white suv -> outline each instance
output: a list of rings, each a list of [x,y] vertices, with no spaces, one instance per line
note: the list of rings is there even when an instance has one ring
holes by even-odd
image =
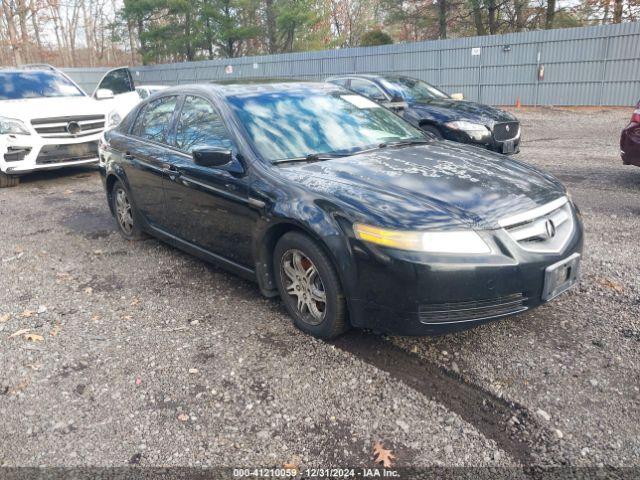
[[[18,185],[19,175],[39,170],[94,163],[98,162],[98,141],[103,130],[110,124],[118,121],[117,115],[108,115],[105,105],[88,96],[76,83],[63,73],[48,65],[35,65],[26,67],[0,69],[0,188]],[[106,98],[113,97],[113,93],[103,89],[101,96]]]

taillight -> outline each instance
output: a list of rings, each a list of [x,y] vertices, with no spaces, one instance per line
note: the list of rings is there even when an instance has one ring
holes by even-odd
[[[636,109],[633,113],[631,118],[631,122],[640,123],[640,109]]]

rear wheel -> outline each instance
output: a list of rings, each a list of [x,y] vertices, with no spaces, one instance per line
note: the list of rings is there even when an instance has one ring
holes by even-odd
[[[129,194],[120,181],[116,181],[112,189],[111,198],[113,210],[121,235],[128,240],[139,240],[145,238],[145,234],[138,226],[135,218],[133,205]]]
[[[296,326],[304,332],[320,338],[331,339],[348,330],[346,301],[335,268],[321,247],[308,237],[300,233],[291,232],[284,235],[277,243],[274,254],[274,270],[280,295]]]
[[[14,187],[18,185],[20,180],[18,176],[6,175],[5,173],[1,172],[0,173],[0,188],[3,188]]]

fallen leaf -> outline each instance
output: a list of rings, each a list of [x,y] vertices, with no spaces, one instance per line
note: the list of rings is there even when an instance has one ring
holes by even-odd
[[[136,297],[134,297],[131,302],[130,304],[131,306],[135,306],[139,304],[140,302],[140,300]]]
[[[61,329],[61,325],[59,324],[55,324],[50,331],[50,336],[54,337],[57,336]]]
[[[8,338],[12,338],[23,335],[29,332],[31,330],[29,329],[20,329],[9,336]]]
[[[37,342],[41,342],[44,340],[43,336],[36,334],[28,333],[24,335],[25,340]]]
[[[0,316],[0,323],[2,323],[6,322],[11,318],[11,314],[7,313]]]
[[[289,463],[285,463],[283,464],[283,468],[289,470],[295,470],[297,471],[299,467],[296,463],[290,462]]]
[[[93,291],[92,287],[87,287],[83,289],[84,293],[88,294],[92,294],[93,292]]]
[[[36,312],[29,310],[25,310],[19,315],[23,318],[28,318],[33,316]]]
[[[43,366],[39,364],[28,364],[24,366],[36,371],[40,369]]]
[[[103,251],[98,249],[99,250],[95,250],[92,252],[96,255],[102,255],[103,253]]]
[[[378,441],[373,446],[374,464],[382,464],[385,469],[391,467],[393,462],[396,458],[392,453],[392,451],[384,448],[384,445]]]
[[[183,414],[179,414],[177,418],[182,422],[185,422],[189,420],[189,415],[182,413]]]
[[[137,377],[139,378],[136,378],[135,383],[136,385],[140,385],[142,382],[141,378]]]
[[[69,195],[73,193],[73,191],[69,189],[66,190],[62,193],[65,195]]]
[[[598,283],[605,287],[616,291],[620,293],[624,292],[624,286],[620,283],[614,280],[607,278],[603,278],[598,280]]]
[[[91,317],[91,320],[94,321],[98,321],[100,319],[99,315],[95,315]]]

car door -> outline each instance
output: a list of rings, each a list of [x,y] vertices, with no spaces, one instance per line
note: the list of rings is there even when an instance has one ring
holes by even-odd
[[[168,161],[168,149],[167,145],[175,112],[179,97],[174,95],[159,97],[141,108],[132,124],[124,154],[125,173],[131,194],[137,209],[151,225],[162,227],[164,225],[165,209],[163,184],[163,173]]]
[[[230,149],[237,155],[237,150],[220,113],[208,99],[195,95],[186,95],[177,116],[173,144],[175,149],[170,155],[168,161],[172,170],[167,172],[165,178],[165,194],[167,225],[173,235],[243,266],[252,266],[251,240],[253,227],[258,217],[258,212],[250,207],[248,200],[248,175],[229,172],[223,168],[200,166],[193,162],[192,151],[197,147],[216,147]]]
[[[101,102],[105,107],[105,111],[116,111],[122,119],[140,102],[140,97],[136,91],[134,82],[129,68],[125,67],[121,67],[109,71],[103,76],[93,93],[93,98]],[[106,89],[113,92],[114,97],[110,99],[98,99],[97,92],[101,89]]]

